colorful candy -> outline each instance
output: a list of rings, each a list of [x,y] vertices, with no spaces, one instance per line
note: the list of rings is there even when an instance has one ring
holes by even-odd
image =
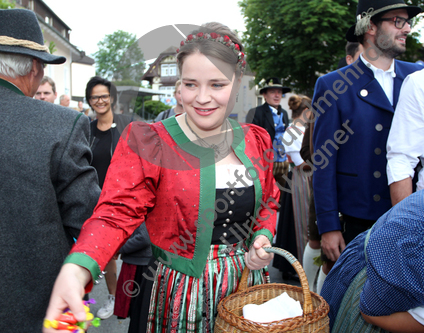
[[[95,327],[100,326],[100,318],[95,318],[91,312],[90,314],[89,304],[95,304],[95,299],[91,299],[88,301],[83,301],[84,305],[84,309],[86,313],[86,319],[82,322],[78,322],[73,313],[69,309],[65,309],[65,310],[56,320],[52,320],[44,319],[44,328],[53,328],[57,330],[67,330],[73,333],[84,333],[87,328],[91,325]]]

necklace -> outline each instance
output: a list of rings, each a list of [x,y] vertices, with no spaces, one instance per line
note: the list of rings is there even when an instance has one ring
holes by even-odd
[[[227,135],[229,122],[227,118],[226,120],[226,124],[224,140],[222,141],[218,144],[209,144],[207,141],[200,137],[198,135],[190,126],[187,120],[187,113],[185,116],[185,122],[187,126],[197,139],[200,145],[204,147],[213,149],[215,153],[215,159],[222,158],[223,158],[228,155],[230,150],[230,146],[227,141]]]

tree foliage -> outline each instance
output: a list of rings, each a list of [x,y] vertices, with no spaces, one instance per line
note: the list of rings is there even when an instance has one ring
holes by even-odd
[[[0,0],[0,9],[10,9],[15,8],[15,3],[12,1],[4,0]]]
[[[256,75],[255,79],[257,84],[263,78],[278,76],[282,78],[284,84],[291,87],[297,92],[312,96],[315,83],[319,76],[336,69],[338,61],[345,56],[345,48],[346,42],[345,35],[350,26],[355,23],[357,0],[242,0],[239,4],[246,21],[246,31],[243,35],[243,39],[246,45],[247,62]],[[408,4],[421,5],[423,1],[413,0]]]
[[[10,9],[15,8],[15,3],[12,1],[4,0],[0,0],[0,9]]]
[[[51,41],[50,43],[49,41],[49,46],[48,46],[50,54],[54,54],[57,51],[55,42]]]
[[[112,34],[106,35],[103,40],[97,44],[99,50],[93,55],[96,62],[96,74],[105,78],[116,81],[131,80],[136,82],[140,82],[145,68],[143,53],[139,47],[137,41],[136,36],[130,33],[119,30]]]
[[[401,56],[399,57],[401,60],[413,62],[424,58],[424,51],[422,43],[420,41],[420,33],[414,32],[408,36],[406,44],[407,46],[406,52]],[[418,6],[424,9],[424,0],[408,0],[404,2],[409,5]],[[414,18],[414,24],[418,24],[422,18],[421,14],[419,17]]]
[[[131,86],[142,87],[140,82],[135,82],[134,80],[128,79],[124,79],[126,80],[116,81],[113,83],[117,86]]]
[[[144,102],[144,108],[146,113],[156,116],[161,112],[170,108],[169,106],[160,101],[149,100]],[[139,109],[136,109],[136,111],[139,115],[141,112],[141,105]]]

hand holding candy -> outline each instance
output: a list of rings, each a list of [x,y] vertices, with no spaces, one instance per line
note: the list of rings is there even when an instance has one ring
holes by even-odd
[[[84,305],[84,309],[86,313],[86,317],[85,321],[78,322],[73,313],[67,308],[56,320],[52,320],[44,319],[44,328],[53,328],[57,330],[67,330],[73,333],[84,333],[87,328],[91,325],[96,327],[100,326],[100,318],[94,318],[93,314],[89,312],[89,304],[95,304],[95,299],[91,299],[88,301],[83,301]]]
[[[65,263],[62,267],[54,285],[50,299],[49,305],[46,312],[45,318],[49,320],[48,325],[51,326],[50,323],[57,319],[69,309],[72,310],[73,315],[77,320],[82,322],[86,320],[87,315],[81,298],[90,290],[91,273],[86,269],[80,266],[70,263]],[[45,333],[66,333],[70,330],[58,330],[52,327],[48,328],[44,326],[42,332]]]

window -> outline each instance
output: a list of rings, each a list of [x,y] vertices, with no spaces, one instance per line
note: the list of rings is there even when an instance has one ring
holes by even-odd
[[[53,18],[46,16],[45,19],[45,23],[50,24],[48,25],[53,25]]]
[[[176,64],[162,64],[161,67],[161,76],[177,76],[177,68]]]
[[[263,103],[263,98],[259,96],[258,98],[257,96],[257,106],[264,104]]]
[[[158,89],[161,91],[165,93],[167,95],[163,95],[160,97],[172,98],[175,88],[174,86],[162,86]]]

